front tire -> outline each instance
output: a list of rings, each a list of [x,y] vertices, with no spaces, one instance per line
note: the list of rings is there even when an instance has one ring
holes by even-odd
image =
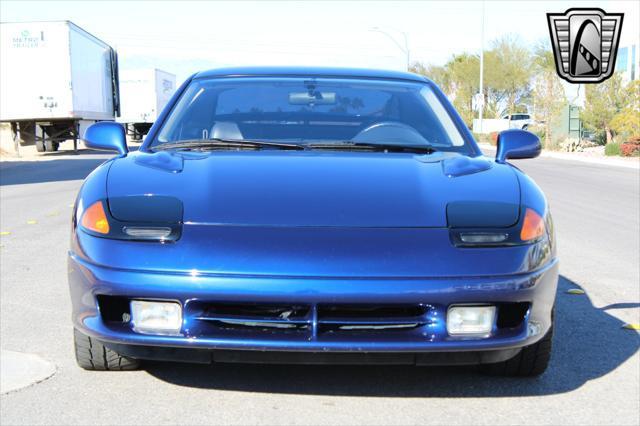
[[[96,340],[79,332],[78,330],[74,329],[74,343],[76,360],[78,365],[85,370],[114,371],[129,370],[134,370],[140,367],[140,361],[132,358],[122,356],[116,352],[106,347]]]
[[[480,366],[483,372],[491,375],[517,377],[533,377],[538,376],[545,372],[549,364],[552,349],[553,325],[541,340],[531,345],[524,347],[518,355],[506,361],[494,364],[488,364]]]

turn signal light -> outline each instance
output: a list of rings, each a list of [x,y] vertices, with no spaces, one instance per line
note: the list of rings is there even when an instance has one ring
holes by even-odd
[[[102,201],[98,201],[87,208],[82,217],[81,225],[88,230],[102,234],[108,234],[110,230],[109,223],[106,216]]]
[[[539,238],[544,235],[545,231],[545,226],[544,221],[541,216],[531,209],[527,208],[526,210],[524,219],[520,235],[521,241],[528,241],[533,240]]]

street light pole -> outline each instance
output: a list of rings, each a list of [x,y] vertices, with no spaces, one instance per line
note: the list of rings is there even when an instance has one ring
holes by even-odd
[[[408,71],[410,68],[410,50],[409,50],[407,34],[403,31],[395,29],[392,30],[399,32],[403,35],[404,43],[404,47],[391,35],[387,32],[378,27],[373,27],[369,30],[372,31],[381,33],[387,37],[405,54],[406,58],[406,66]]]

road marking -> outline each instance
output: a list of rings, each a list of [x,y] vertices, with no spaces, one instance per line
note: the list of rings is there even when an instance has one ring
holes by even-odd
[[[0,236],[3,236],[10,235],[11,232],[7,231],[2,231],[1,233],[0,231]]]
[[[585,291],[580,289],[574,288],[575,289],[570,289],[565,292],[568,294],[577,295],[581,295],[585,294]]]
[[[48,213],[47,216],[50,217],[59,215],[59,211],[55,211]]]
[[[626,329],[633,330],[640,330],[640,323],[627,323],[622,326],[622,327]]]
[[[32,219],[31,220],[27,220],[27,222],[26,222],[28,225],[32,225],[37,224],[37,221]]]

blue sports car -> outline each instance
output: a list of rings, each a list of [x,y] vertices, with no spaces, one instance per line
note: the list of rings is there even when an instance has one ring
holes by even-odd
[[[199,72],[188,79],[165,108],[137,152],[128,152],[123,127],[113,122],[96,123],[83,136],[88,147],[117,151],[118,155],[100,166],[85,179],[75,204],[68,264],[76,358],[82,368],[94,370],[134,369],[145,359],[194,362],[359,363],[431,365],[478,364],[492,374],[535,376],[545,371],[550,357],[558,266],[552,220],[545,197],[533,181],[507,160],[536,157],[541,152],[538,137],[524,130],[506,130],[499,135],[495,160],[483,156],[466,126],[436,84],[421,76],[402,72],[322,68],[234,68]]]

